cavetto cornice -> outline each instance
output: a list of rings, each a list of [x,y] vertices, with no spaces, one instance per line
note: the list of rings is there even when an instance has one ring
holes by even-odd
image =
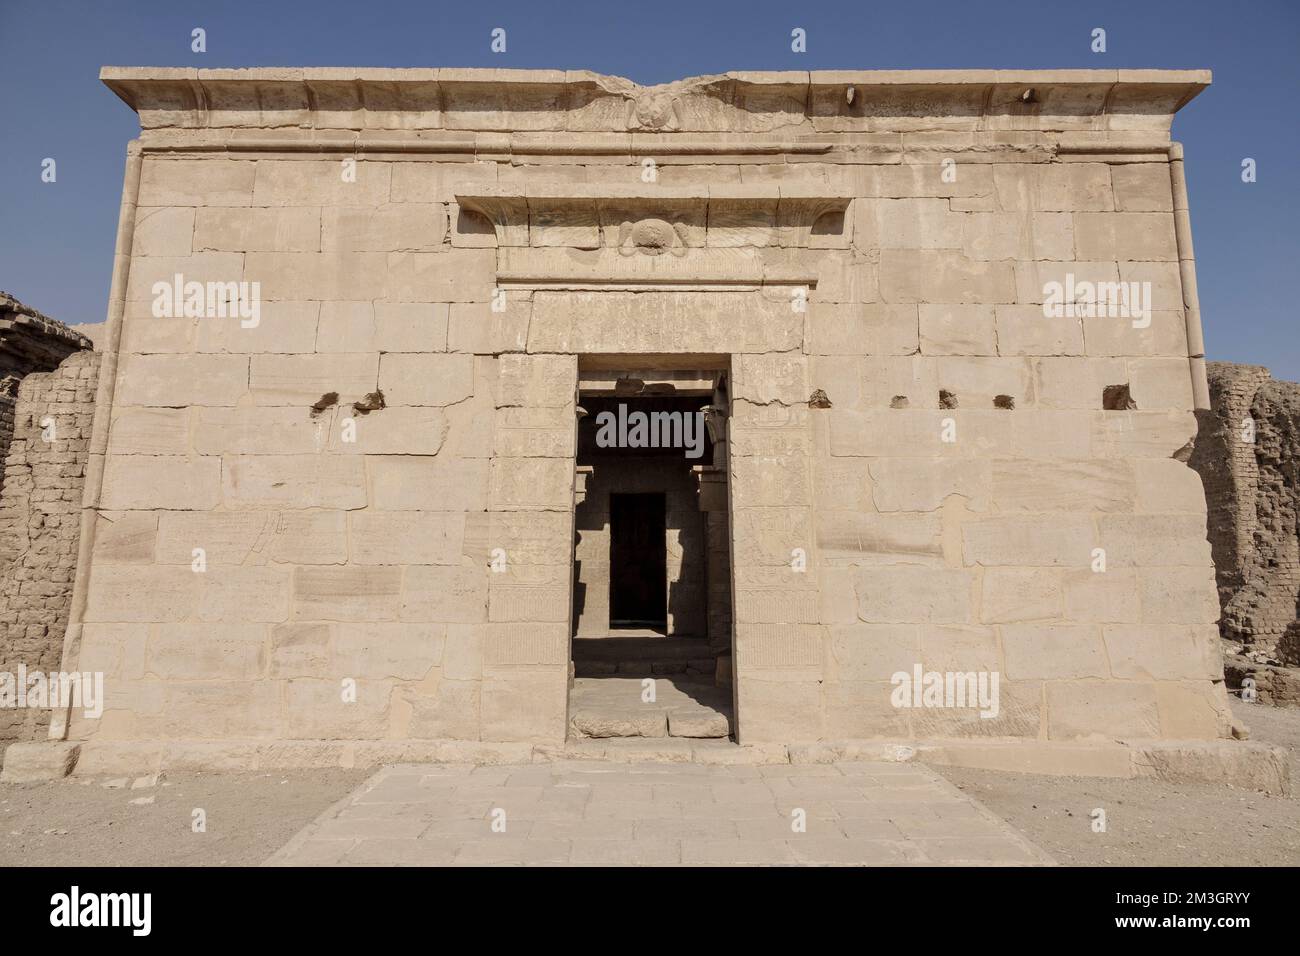
[[[807,187],[754,184],[684,187],[545,184],[494,186],[475,184],[455,189],[459,207],[481,215],[493,226],[499,247],[528,247],[548,232],[565,237],[545,244],[616,248],[622,255],[683,255],[688,248],[707,246],[845,247],[848,241],[843,215],[852,197]],[[813,228],[824,221],[820,243],[812,241]]]
[[[758,133],[883,132],[924,130],[1167,131],[1174,113],[1210,83],[1210,71],[1122,70],[1041,70],[734,72],[650,86],[586,71],[466,69],[296,68],[220,69],[104,67],[100,79],[139,114],[144,129],[233,128],[319,130],[441,130],[536,132]]]

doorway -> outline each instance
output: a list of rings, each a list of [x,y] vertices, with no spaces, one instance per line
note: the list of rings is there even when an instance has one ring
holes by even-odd
[[[664,494],[626,493],[611,493],[609,502],[610,516],[610,625],[612,629],[639,628],[662,630],[667,627],[667,583],[666,514]]]
[[[733,732],[732,635],[726,420],[730,410],[725,365],[697,368],[670,365],[618,366],[605,357],[605,364],[580,364],[576,452],[569,732],[574,737],[674,737],[725,740]]]

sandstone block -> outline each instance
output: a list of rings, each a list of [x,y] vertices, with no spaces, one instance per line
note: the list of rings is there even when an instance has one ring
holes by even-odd
[[[926,670],[937,670],[943,672],[1002,671],[1002,653],[997,629],[993,627],[939,625],[920,628],[920,660]]]
[[[1063,606],[1060,573],[1054,569],[1032,568],[991,568],[985,569],[982,577],[980,621],[991,623],[1014,623],[1036,621],[1055,621],[1062,617]]]
[[[230,284],[249,277],[243,276],[244,256],[238,253],[198,252],[189,255],[148,257],[144,256],[133,258],[127,286],[126,298],[136,316],[154,318],[161,316],[175,318],[185,315],[186,298],[183,294],[178,301],[175,296],[176,275],[181,275],[183,286],[195,281],[204,284],[203,313],[209,314],[207,283],[219,283],[220,287],[213,287],[213,312],[229,299],[216,293],[226,291]],[[261,294],[266,295],[266,288],[261,288]]]
[[[111,458],[106,462],[100,503],[103,508],[127,510],[138,509],[207,510],[216,507],[221,497],[221,459],[213,457],[131,455]]]
[[[444,564],[460,565],[464,540],[465,518],[463,514],[426,511],[400,511],[382,512],[365,510],[349,515],[349,556],[352,563],[362,565]]]
[[[490,301],[496,286],[496,264],[492,249],[454,249],[440,252],[392,252],[387,255],[388,297],[393,302],[420,302],[474,303]]]
[[[92,567],[84,621],[97,623],[171,621],[184,620],[192,611],[197,600],[198,575],[185,568],[104,564]]]
[[[1135,510],[1140,513],[1150,514],[1163,513],[1182,513],[1199,514],[1206,508],[1206,498],[1200,475],[1185,463],[1172,459],[1139,459],[1134,461],[1137,497]]]
[[[915,305],[827,305],[817,304],[808,313],[808,328],[805,351],[817,355],[912,355],[919,349],[919,321]]]
[[[367,455],[402,455],[425,456],[437,455],[443,447],[449,428],[446,414],[442,408],[414,407],[394,407],[363,414],[347,407],[340,410],[330,432],[329,447],[332,453]]]
[[[1208,624],[1218,621],[1220,612],[1212,564],[1199,567],[1183,568],[1160,568],[1139,571],[1139,597],[1141,602],[1143,622],[1153,624],[1169,623]]]
[[[158,256],[189,256],[194,250],[193,244],[196,209],[184,207],[138,208],[132,247],[133,255],[153,257]]]
[[[284,621],[288,617],[289,595],[289,575],[287,571],[269,567],[216,567],[195,576],[199,581],[198,598],[194,614],[198,621],[219,623],[226,622],[257,622],[276,623]]]
[[[475,393],[473,356],[454,354],[389,353],[380,357],[379,370],[379,387],[389,405],[446,406],[462,401]]]
[[[4,751],[3,770],[0,774],[0,783],[20,783],[41,782],[60,779],[71,774],[77,764],[82,744],[69,741],[12,742]]]
[[[874,623],[969,623],[972,619],[972,578],[968,571],[917,566],[900,565],[864,568],[859,571],[855,579],[859,617],[863,621]]]
[[[252,206],[326,207],[330,208],[356,206],[373,208],[387,202],[390,193],[391,167],[388,163],[357,161],[352,168],[355,172],[354,178],[347,178],[348,171],[340,162],[332,160],[260,160],[257,164],[256,178]]]
[[[994,167],[994,182],[1000,208],[1019,210],[1029,209],[1071,211],[1085,210],[1106,211],[1113,209],[1110,168],[1106,163],[1072,163],[1046,164],[1001,164]]]
[[[979,304],[1008,303],[1016,301],[1014,271],[1009,263],[972,260],[952,250],[882,250],[880,268],[881,299],[888,303],[964,303]]]
[[[567,677],[562,671],[557,673],[513,674],[507,677],[489,677],[484,680],[481,691],[482,735],[483,740],[504,741],[559,742],[566,736],[565,720],[567,707]]]
[[[326,207],[321,214],[319,241],[321,249],[328,251],[405,251],[436,250],[442,246],[447,232],[447,210],[442,203],[421,203],[381,204],[374,208],[351,206]]]
[[[321,209],[313,207],[267,208],[263,207],[237,208],[206,207],[195,210],[192,224],[194,249],[198,251],[255,252],[319,252],[321,248]]]
[[[1111,167],[1111,176],[1114,188],[1115,209],[1122,212],[1169,211],[1173,210],[1170,172],[1168,164],[1162,162],[1118,165]]]
[[[911,674],[914,664],[922,659],[917,627],[913,625],[855,623],[830,627],[826,658],[826,679],[831,682],[888,681],[895,673],[904,672]]]
[[[123,355],[120,360],[118,381],[114,398],[115,404],[149,406],[232,406],[248,391],[249,357],[233,355]]]
[[[816,516],[816,543],[823,560],[829,563],[857,565],[907,563],[940,565],[943,560],[940,518],[935,514],[865,514],[849,511],[818,509]]]
[[[1234,720],[1222,685],[1201,680],[1194,682],[1160,682],[1155,685],[1161,732],[1166,738],[1203,740],[1228,736]]]
[[[1074,215],[1075,244],[1078,256],[1086,260],[1174,261],[1178,258],[1172,213],[1150,212],[1110,213],[1079,212]]]
[[[823,740],[907,739],[911,734],[913,711],[909,708],[897,708],[892,705],[891,696],[896,686],[887,681],[839,681],[825,683],[822,694],[825,701]],[[742,698],[740,713],[743,721],[748,721],[748,715]],[[815,739],[807,735],[813,728],[808,726],[802,739]],[[775,723],[778,716],[774,713],[770,719]],[[809,719],[800,724],[812,724]],[[806,690],[805,695],[811,697],[811,692]],[[781,739],[778,733],[773,739]],[[796,703],[788,700],[787,705]]]
[[[1002,355],[1082,355],[1084,351],[1084,334],[1081,320],[1073,317],[1047,318],[1041,305],[998,305],[996,309],[996,319],[998,352]]]
[[[1067,569],[1062,575],[1065,604],[1065,616],[1067,620],[1094,623],[1127,622],[1136,623],[1140,616],[1137,583],[1137,576],[1134,572],[1120,568],[1109,568],[1102,573],[1089,569]]]
[[[257,404],[273,406],[291,405],[309,409],[328,392],[336,393],[343,404],[359,400],[375,389],[379,374],[380,356],[365,353],[330,355],[256,355],[252,357],[249,387]]]
[[[383,299],[389,295],[390,283],[388,255],[380,252],[352,252],[333,251],[320,253],[300,252],[249,252],[244,255],[243,280],[260,282],[261,294],[268,299],[313,300],[334,300]]]
[[[919,345],[923,355],[994,355],[998,354],[994,307],[986,305],[920,304],[919,309],[920,336]]]
[[[967,522],[962,527],[964,560],[968,565],[1038,567],[1087,567],[1091,561],[1095,539],[1091,520],[1086,517],[1062,513],[1037,515],[993,515],[980,517]]]
[[[368,680],[422,680],[441,662],[445,634],[441,626],[424,623],[414,624],[392,623],[346,623],[334,627],[331,642],[331,665],[335,673]]]
[[[293,615],[295,619],[311,621],[395,621],[399,617],[402,569],[396,566],[350,567],[345,567],[296,568],[293,575]]]
[[[224,317],[208,317],[197,320],[194,351],[201,352],[240,354],[267,353],[310,353],[316,349],[319,302],[261,301],[257,325],[247,326],[252,320],[235,315]]]
[[[568,511],[572,504],[573,468],[569,459],[529,458],[496,458],[491,460],[489,478],[489,493],[493,509],[502,511],[525,510],[559,510]]]
[[[267,627],[263,624],[235,624],[224,622],[209,624],[185,623],[168,623],[155,625],[150,630],[145,672],[150,676],[168,680],[252,680],[263,675],[267,658]]]
[[[1109,674],[1099,627],[1089,625],[1004,624],[1001,629],[1008,678],[1012,680],[1107,678]]]
[[[1006,512],[1088,511],[1125,512],[1133,510],[1136,494],[1136,484],[1132,464],[1122,461],[1060,460],[1047,459],[1038,461],[1000,460],[992,463],[992,503],[995,510]]]
[[[1218,648],[1217,631],[1212,625],[1144,624],[1140,626],[1129,624],[1113,624],[1105,627],[1103,632],[1107,655],[1114,677],[1127,680],[1218,680],[1222,678],[1223,668]]]
[[[448,306],[444,304],[418,303],[322,302],[316,351],[349,353],[382,352],[441,352],[447,349],[448,321]]]
[[[1107,566],[1148,568],[1173,566],[1207,569],[1212,567],[1209,544],[1205,537],[1205,520],[1203,516],[1193,515],[1107,515],[1099,518],[1100,544],[1106,549]]]
[[[1159,719],[1154,684],[1131,682],[1081,681],[1077,682],[1052,682],[1047,685],[1047,730],[1049,739],[1072,739],[1102,736],[1147,738],[1160,736]]]
[[[780,404],[793,406],[808,401],[809,389],[807,377],[807,362],[801,355],[781,354],[737,356],[733,376],[733,396],[755,405]]]
[[[472,567],[441,565],[417,565],[406,568],[403,578],[400,615],[402,620],[478,624],[487,621],[488,572],[483,566]],[[459,646],[449,633],[449,647]]]
[[[488,497],[487,481],[489,464],[487,459],[458,459],[441,455],[435,457],[414,455],[378,455],[366,457],[370,508],[383,511],[441,510],[454,511],[481,511],[487,507]]]
[[[190,413],[188,409],[133,407],[115,408],[109,439],[109,450],[111,455],[186,455],[190,453],[189,425]]]
[[[96,517],[93,562],[152,564],[155,558],[155,545],[159,520],[159,514],[144,512],[111,512],[101,510]]]
[[[502,312],[494,312],[489,303],[453,303],[450,307],[448,334],[448,351],[463,352],[485,355],[524,351],[527,346],[529,324],[532,308],[531,295],[507,290],[506,309]]]
[[[281,455],[225,456],[221,470],[223,498],[228,508],[314,508],[351,509],[365,507],[366,491],[364,467],[361,457],[323,455]]]
[[[406,692],[405,698],[412,710],[407,733],[415,739],[474,741],[478,739],[480,723],[480,683],[476,680],[443,680],[438,681],[436,690],[431,693]]]
[[[391,711],[392,684],[388,681],[356,681],[356,699],[343,700],[338,680],[297,679],[284,682],[284,735],[289,738],[308,739],[336,739],[347,740],[387,737]]]
[[[226,159],[175,160],[149,156],[142,165],[140,188],[137,200],[140,207],[233,206],[250,206],[252,202],[256,162]]]
[[[1074,258],[1073,225],[1070,214],[1055,212],[1023,213],[991,212],[972,212],[964,216],[961,250],[969,259],[976,260],[1069,260]]]
[[[570,408],[574,405],[577,376],[576,356],[507,354],[500,357],[498,363],[497,408],[517,407],[528,408]]]

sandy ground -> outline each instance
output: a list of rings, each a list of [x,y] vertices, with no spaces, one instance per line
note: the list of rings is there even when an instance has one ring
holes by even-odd
[[[318,770],[254,774],[173,774],[151,788],[105,787],[103,779],[85,780],[75,777],[53,783],[0,785],[0,866],[258,865],[309,822],[364,781],[373,771]],[[206,832],[193,832],[194,809],[206,811]]]
[[[1058,777],[951,768],[935,768],[949,780],[1003,818],[1064,865],[1239,866],[1300,866],[1300,796],[1281,797],[1219,785],[1167,784],[1156,781]],[[1289,748],[1293,786],[1300,790],[1300,709],[1244,704],[1233,700],[1234,713],[1250,728],[1252,739]],[[1106,810],[1107,832],[1093,833],[1091,814],[1096,807]]]

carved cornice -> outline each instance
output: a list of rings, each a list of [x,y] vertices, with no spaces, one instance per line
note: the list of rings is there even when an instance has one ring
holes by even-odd
[[[104,67],[100,78],[139,114],[143,128],[370,130],[467,130],[667,133],[876,132],[927,130],[1168,131],[1172,114],[1210,83],[1210,72],[1144,70],[735,72],[650,86],[586,71],[306,68],[222,69]]]
[[[779,247],[848,248],[851,226],[845,214],[852,197],[828,194],[808,188],[767,185],[694,187],[555,185],[503,186],[493,187],[475,184],[455,190],[460,210],[483,216],[493,226],[499,247],[563,247],[592,250],[616,250],[621,257],[687,257],[691,250]]]

